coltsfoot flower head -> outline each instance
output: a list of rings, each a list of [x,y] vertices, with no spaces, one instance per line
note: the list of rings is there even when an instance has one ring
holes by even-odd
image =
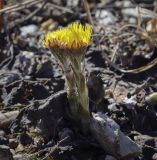
[[[84,26],[81,24],[77,22],[70,24],[67,28],[63,28],[52,32],[47,34],[45,40],[45,46],[50,49],[56,49],[73,50],[78,50],[86,48],[89,46],[92,40],[92,28],[91,26],[87,24]]]

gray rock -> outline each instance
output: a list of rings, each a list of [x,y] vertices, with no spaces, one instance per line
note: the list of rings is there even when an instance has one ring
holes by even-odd
[[[33,24],[25,26],[24,26],[20,28],[21,34],[23,36],[27,36],[29,34],[33,34],[38,31],[39,28],[37,28],[39,27]]]
[[[0,85],[7,85],[15,81],[20,80],[20,75],[15,72],[11,72],[7,71],[9,72],[3,71],[1,71],[0,74]]]
[[[137,103],[137,99],[135,94],[134,96],[133,96],[129,98],[125,97],[125,99],[123,101],[124,105],[128,108],[126,109],[134,109],[134,108]]]
[[[2,136],[0,136],[0,144],[3,145],[8,145],[9,142],[8,139]]]
[[[9,144],[10,148],[15,149],[18,145],[18,141],[16,139],[12,138],[13,139],[9,139]]]
[[[21,154],[18,154],[13,157],[14,159],[15,160],[32,160],[30,158]]]
[[[26,127],[30,126],[30,124],[36,124],[36,131],[45,138],[48,139],[52,139],[56,133],[56,125],[63,123],[64,123],[64,116],[66,105],[68,104],[67,99],[67,95],[65,90],[58,92],[44,100],[40,101],[35,101],[35,103],[29,108],[25,110],[21,111],[21,112],[14,123],[12,123],[11,128],[11,133],[18,132],[19,128],[22,129],[24,125]]]
[[[6,133],[2,130],[0,130],[0,136],[4,136],[5,134]]]
[[[0,127],[2,128],[6,128],[7,127],[15,120],[19,113],[19,111],[9,111],[11,112],[4,113],[0,112]]]
[[[157,153],[155,153],[152,158],[153,160],[157,160]]]
[[[140,146],[130,139],[129,137],[125,136],[123,132],[121,132],[119,125],[113,120],[106,115],[99,112],[95,114],[93,112],[93,118],[91,121],[91,131],[96,139],[104,150],[111,154],[113,156],[119,159],[119,158],[130,157],[136,157],[141,154],[141,146]]]
[[[114,157],[107,155],[105,159],[106,160],[116,160]]]
[[[11,152],[10,151],[9,147],[4,145],[0,145],[0,160],[13,160],[13,157]]]
[[[106,10],[100,10],[102,11],[99,10],[97,11],[96,12],[95,16],[99,23],[105,25],[111,24],[115,24],[116,20],[116,17],[110,12]]]

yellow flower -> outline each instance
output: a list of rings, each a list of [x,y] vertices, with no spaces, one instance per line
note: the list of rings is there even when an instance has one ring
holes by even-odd
[[[79,22],[77,22],[70,24],[67,28],[63,28],[52,32],[47,34],[45,40],[45,46],[50,49],[57,49],[74,50],[78,50],[83,48],[87,48],[90,43],[91,43],[92,39],[92,30],[91,26],[87,24],[84,27],[83,25],[78,23]]]

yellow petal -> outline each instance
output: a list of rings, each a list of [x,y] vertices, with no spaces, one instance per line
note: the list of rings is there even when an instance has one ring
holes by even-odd
[[[50,49],[58,49],[73,50],[77,50],[88,47],[92,40],[92,30],[91,26],[87,24],[84,27],[83,25],[78,23],[79,22],[76,22],[71,24],[66,28],[60,29],[58,30],[47,34],[45,40],[45,46]]]

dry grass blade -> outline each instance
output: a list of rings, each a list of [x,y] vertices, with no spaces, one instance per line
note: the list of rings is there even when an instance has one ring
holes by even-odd
[[[140,7],[139,10],[140,14],[146,16],[153,18],[157,18],[157,13],[156,13],[153,11],[143,8]]]
[[[109,63],[110,67],[111,66],[115,69],[123,73],[129,74],[129,73],[133,74],[137,74],[147,71],[152,68],[156,66],[157,64],[157,58],[156,58],[144,66],[134,69],[130,70],[121,69],[121,68],[110,60],[106,55],[105,53],[104,59]]]
[[[83,4],[86,11],[88,20],[90,24],[94,27],[93,19],[92,18],[90,10],[89,5],[87,1],[88,0],[83,0]]]
[[[36,4],[43,2],[43,0],[28,0],[23,2],[7,7],[3,9],[0,9],[0,15],[4,13],[10,13],[11,12],[20,10],[24,8],[29,7]]]

